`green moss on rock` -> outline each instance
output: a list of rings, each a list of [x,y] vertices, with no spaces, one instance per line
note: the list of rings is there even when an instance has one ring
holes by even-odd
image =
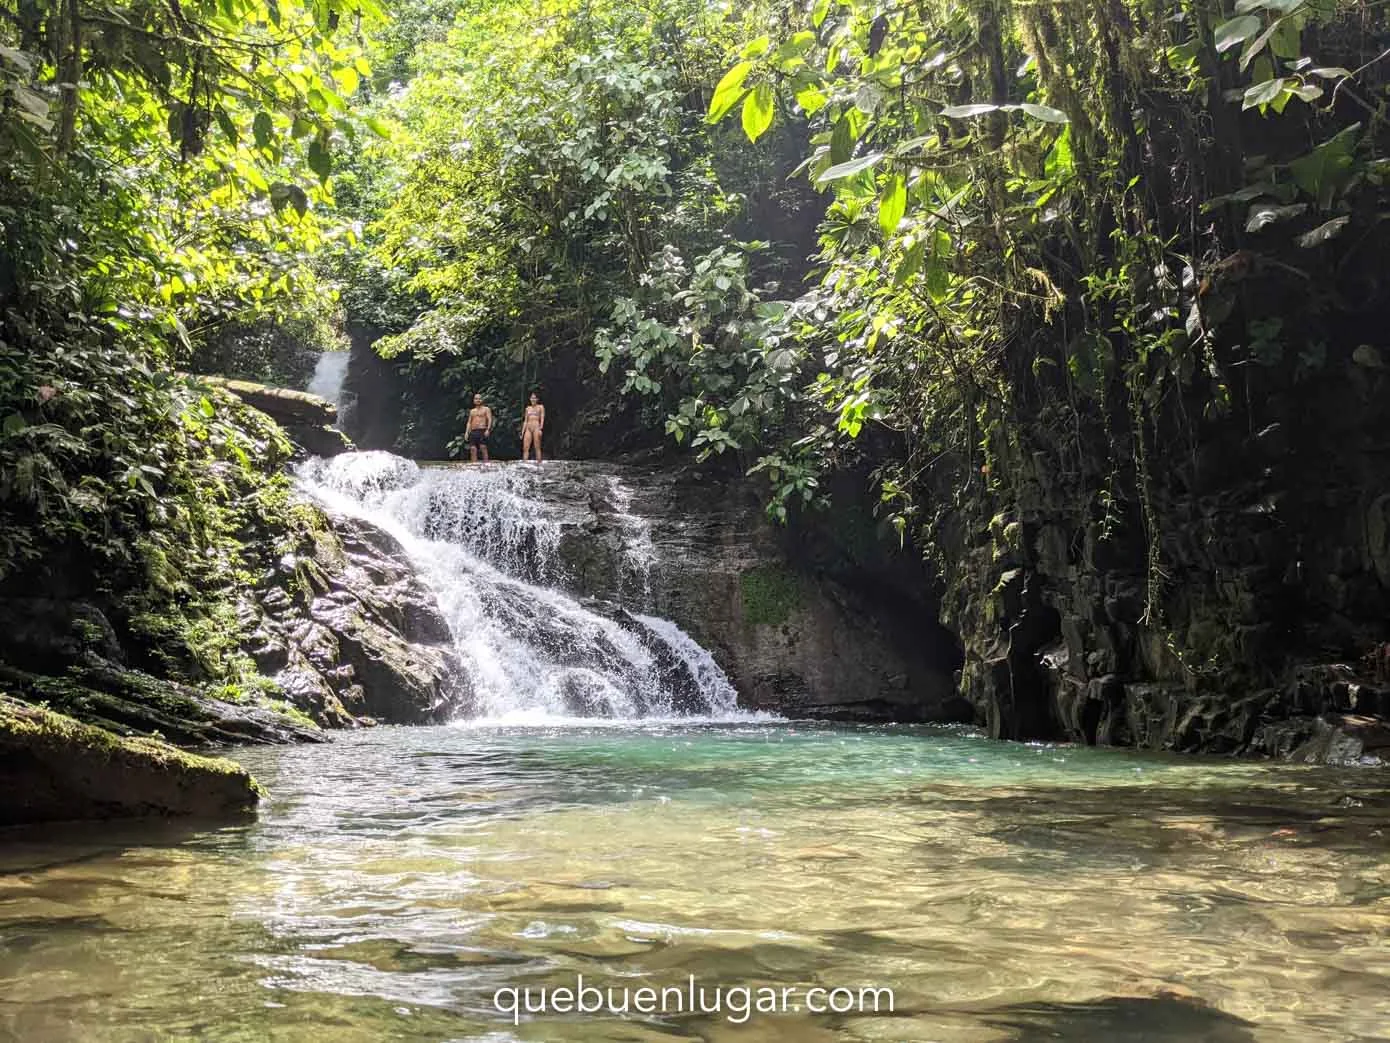
[[[190,754],[153,739],[124,737],[0,694],[0,826],[52,820],[90,819],[158,815],[224,816],[253,810],[263,792],[247,771],[232,761]]]
[[[740,577],[744,622],[753,625],[776,625],[786,622],[793,612],[801,606],[802,601],[799,581],[793,573],[778,564],[766,564],[746,570]]]

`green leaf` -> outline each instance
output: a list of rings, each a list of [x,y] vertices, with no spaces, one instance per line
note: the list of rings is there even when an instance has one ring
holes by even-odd
[[[208,397],[204,396],[199,399],[199,408],[201,413],[206,417],[210,418],[214,416],[216,411],[214,405]]]
[[[1246,232],[1257,232],[1274,223],[1301,215],[1307,208],[1307,204],[1297,204],[1282,206],[1266,201],[1252,205],[1247,215]]]
[[[1268,105],[1273,102],[1283,93],[1288,82],[1287,78],[1279,77],[1254,85],[1246,90],[1243,97],[1242,110],[1247,110],[1255,107]]]
[[[750,141],[756,142],[771,125],[774,114],[774,97],[771,85],[763,82],[745,98],[742,111],[742,126]]]
[[[1057,124],[1064,124],[1069,123],[1069,118],[1065,112],[1052,107],[1038,104],[1025,103],[1020,106],[1026,114],[1041,121]]]
[[[841,118],[835,122],[832,132],[830,147],[830,156],[833,163],[842,164],[849,161],[853,150],[855,138],[848,118]]]
[[[1350,215],[1335,218],[1298,237],[1296,241],[1301,248],[1312,248],[1323,244],[1337,236],[1350,221]]]
[[[920,270],[925,255],[925,245],[924,241],[919,240],[906,250],[902,259],[898,265],[894,275],[893,286],[898,289]]]
[[[22,415],[17,413],[10,413],[5,418],[2,425],[0,425],[0,433],[7,437],[12,436],[18,433],[28,427],[28,423]]]
[[[342,93],[346,97],[351,97],[357,90],[360,84],[360,76],[354,67],[348,66],[337,70],[334,74],[334,78],[337,82]]]
[[[1332,138],[1289,164],[1289,170],[1299,188],[1308,195],[1316,199],[1323,210],[1329,209],[1333,199],[1352,163],[1352,153],[1361,130],[1359,123],[1345,128]]]
[[[1224,53],[1259,32],[1262,22],[1257,16],[1247,14],[1230,19],[1217,27],[1214,36],[1216,49],[1220,53]]]
[[[262,111],[256,114],[253,121],[253,133],[257,147],[264,149],[269,148],[273,139],[273,122],[269,113]]]
[[[716,123],[735,107],[745,94],[744,84],[753,67],[753,62],[743,61],[730,68],[721,79],[715,89],[706,119],[710,123]]]
[[[373,116],[366,117],[365,123],[371,131],[380,137],[387,140],[391,140],[393,135],[392,126],[379,117]]]
[[[214,111],[214,117],[223,134],[234,147],[239,143],[239,134],[235,125],[228,113],[219,105]]]
[[[1242,71],[1246,70],[1250,63],[1263,49],[1282,21],[1276,19],[1264,32],[1250,40],[1242,51],[1239,60],[1239,67]]]
[[[871,168],[883,159],[885,154],[879,150],[848,161],[832,166],[819,175],[816,182],[823,184],[849,177]]]
[[[329,177],[332,167],[332,161],[330,153],[321,138],[317,138],[309,144],[307,159],[310,169],[323,181]]]
[[[1062,132],[1045,158],[1044,167],[1044,173],[1048,179],[1067,176],[1074,172],[1074,156],[1071,146],[1070,128],[1066,127]]]
[[[820,90],[811,86],[807,86],[798,91],[795,96],[797,103],[808,116],[814,114],[824,108],[828,101],[827,96]]]
[[[963,119],[972,118],[996,111],[1001,107],[995,104],[979,103],[948,106],[942,109],[940,114],[945,117],[953,119]]]
[[[770,45],[770,36],[765,34],[745,45],[741,52],[741,57],[746,59],[758,57],[765,53]]]
[[[880,199],[879,208],[879,224],[885,235],[893,235],[905,214],[907,201],[906,180],[902,174],[895,174],[889,180]]]

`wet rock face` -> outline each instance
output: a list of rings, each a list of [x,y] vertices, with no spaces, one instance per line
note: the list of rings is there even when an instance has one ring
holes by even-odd
[[[850,720],[963,721],[972,718],[971,706],[954,694],[955,649],[929,613],[904,608],[883,588],[856,589],[844,576],[799,552],[786,531],[767,521],[758,489],[751,483],[683,470],[557,460],[533,475],[527,489],[558,522],[558,532],[540,536],[493,531],[486,537],[498,544],[508,541],[512,567],[578,595],[673,621],[712,653],[738,690],[740,706],[788,715]]]
[[[1019,429],[1019,446],[994,467],[1007,481],[946,516],[936,535],[949,584],[942,616],[966,647],[963,690],[997,737],[1053,739],[1191,751],[1291,754],[1329,729],[1347,731],[1346,717],[1385,720],[1390,607],[1390,447],[1383,434],[1390,375],[1379,372],[1310,384],[1296,402],[1267,404],[1284,418],[1256,430],[1234,423],[1185,432],[1166,428],[1151,436],[1157,446],[1186,446],[1182,452],[1151,455],[1144,495],[1132,470],[1109,463],[1134,459],[1136,445],[1127,429],[1104,431],[1098,418],[1086,432],[1095,443],[1075,459],[1041,444],[1042,424]],[[1357,726],[1364,750],[1378,749],[1374,728]]]
[[[261,791],[243,768],[229,761],[189,755],[166,744],[148,739],[120,739],[103,729],[87,725],[60,714],[0,694],[0,826],[46,821],[158,815],[228,816],[254,809]]]
[[[114,627],[98,607],[86,602],[44,598],[0,599],[0,685],[11,693],[119,735],[154,735],[183,746],[225,743],[275,744],[317,740],[319,736],[269,705],[254,701],[236,702],[213,696],[207,689],[152,674],[131,665]]]
[[[360,519],[333,515],[308,554],[283,558],[263,581],[254,600],[243,605],[244,624],[253,636],[250,648],[259,668],[281,686],[288,701],[322,724],[332,727],[351,725],[365,720],[404,724],[429,723],[448,719],[466,699],[463,670],[453,651],[451,634],[433,599],[392,536]]]

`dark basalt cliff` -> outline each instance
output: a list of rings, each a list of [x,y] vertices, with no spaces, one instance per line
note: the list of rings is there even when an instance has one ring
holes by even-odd
[[[936,547],[949,579],[941,617],[962,640],[966,655],[962,687],[993,736],[1345,761],[1390,754],[1390,686],[1385,643],[1390,634],[1390,445],[1384,430],[1390,375],[1369,346],[1348,358],[1344,369],[1304,385],[1298,398],[1274,395],[1261,404],[1268,423],[1255,429],[1210,423],[1199,443],[1165,429],[1162,440],[1187,449],[1149,462],[1146,481],[1132,462],[1140,450],[1131,431],[1097,420],[1081,432],[1089,451],[1065,453],[1062,438],[1049,438],[1046,414],[1019,428],[1014,453],[995,462],[1007,481],[941,514]],[[1118,492],[1106,513],[1096,492],[1108,483]]]

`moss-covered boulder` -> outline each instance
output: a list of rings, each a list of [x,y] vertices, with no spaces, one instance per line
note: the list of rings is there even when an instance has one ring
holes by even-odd
[[[226,816],[253,810],[259,799],[260,789],[245,769],[229,760],[192,755],[150,738],[122,739],[107,731],[0,694],[0,826],[45,821],[144,816]]]

